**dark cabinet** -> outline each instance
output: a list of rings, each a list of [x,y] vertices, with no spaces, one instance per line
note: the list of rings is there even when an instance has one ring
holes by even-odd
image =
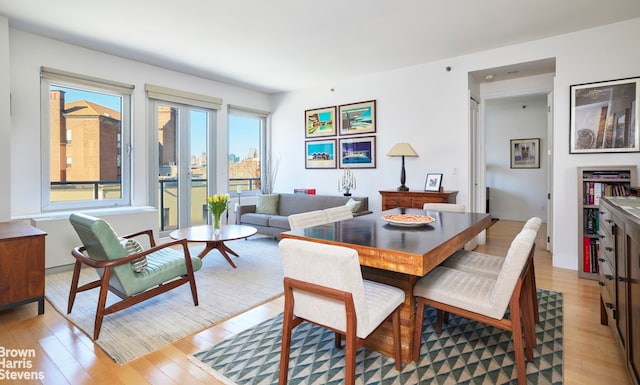
[[[640,198],[624,198],[608,197],[602,199],[600,207],[600,222],[599,233],[600,237],[599,270],[598,276],[600,288],[601,307],[601,323],[610,326],[615,338],[618,342],[625,358],[628,371],[633,384],[639,385],[640,373]]]

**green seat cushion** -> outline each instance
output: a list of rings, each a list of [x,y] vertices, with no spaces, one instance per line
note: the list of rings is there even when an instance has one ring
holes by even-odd
[[[130,266],[126,265],[122,265],[114,268],[117,272],[116,276],[120,279],[116,281],[110,280],[111,284],[129,296],[143,292],[150,288],[173,279],[187,274],[187,270],[182,250],[178,250],[170,248],[164,248],[147,255],[147,266],[144,271],[137,273],[132,270]],[[191,257],[192,264],[194,272],[198,270],[202,267],[202,261],[196,257]]]

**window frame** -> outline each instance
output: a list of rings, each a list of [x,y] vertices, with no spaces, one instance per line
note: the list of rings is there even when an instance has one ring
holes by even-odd
[[[231,191],[229,170],[230,166],[229,160],[230,150],[229,142],[231,135],[231,130],[230,119],[232,115],[245,117],[256,118],[260,120],[259,146],[260,156],[260,188],[243,191],[243,193],[247,193],[253,195],[260,193],[264,184],[265,170],[267,162],[267,155],[270,150],[271,144],[269,139],[270,125],[270,112],[228,104],[227,113],[227,175],[227,191],[230,193],[236,193],[236,191]]]
[[[132,158],[131,140],[132,130],[132,95],[134,86],[48,68],[42,66],[41,70],[40,93],[41,101],[40,105],[41,123],[41,212],[67,211],[71,210],[122,207],[131,206],[131,180]],[[79,90],[116,96],[121,98],[121,109],[120,132],[121,144],[119,152],[121,166],[120,170],[121,196],[117,199],[102,199],[55,202],[51,201],[51,182],[50,167],[51,159],[50,142],[51,138],[50,131],[50,91],[52,86],[77,89]]]

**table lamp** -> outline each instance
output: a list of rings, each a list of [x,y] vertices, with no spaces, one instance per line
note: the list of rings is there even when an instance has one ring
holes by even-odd
[[[400,178],[401,184],[397,189],[399,191],[407,191],[410,189],[405,186],[406,177],[405,166],[405,156],[412,157],[418,157],[418,155],[409,143],[397,143],[391,148],[387,154],[387,156],[396,157],[402,157],[401,180]]]

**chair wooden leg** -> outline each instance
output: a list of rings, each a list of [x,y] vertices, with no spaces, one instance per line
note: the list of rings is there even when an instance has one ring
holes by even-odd
[[[74,265],[74,270],[69,294],[67,314],[71,313],[74,303],[77,292],[78,285],[81,268],[81,262],[77,260]]]
[[[534,319],[536,324],[540,322],[539,313],[538,301],[537,294],[537,286],[535,276],[534,264],[532,261],[529,271],[527,279],[530,285],[533,310]]]
[[[438,334],[440,334],[442,330],[442,326],[445,313],[446,312],[440,309],[437,309],[436,323],[435,330]]]
[[[424,315],[424,309],[425,305],[423,300],[421,297],[417,297],[417,305],[415,323],[414,328],[414,332],[412,354],[412,360],[416,362],[419,358],[422,341],[421,337],[422,335],[422,330]]]
[[[283,331],[282,336],[279,380],[278,385],[286,385],[288,380],[288,371],[290,356],[291,340],[292,330],[294,326],[293,317],[293,307],[291,303],[286,300],[289,298],[285,298],[285,307],[283,317]]]
[[[341,333],[335,332],[334,339],[334,344],[337,349],[341,349],[342,347]]]
[[[351,333],[347,333],[346,339],[345,360],[346,361],[345,368],[345,385],[355,385],[356,354],[357,350],[357,337]]]
[[[527,291],[522,291],[520,298],[520,313],[525,344],[524,347],[525,355],[527,362],[533,362],[533,348],[536,344],[535,331],[535,325],[530,293]]]
[[[519,305],[519,300],[512,300],[511,305],[512,317],[511,315],[512,333],[514,348],[516,370],[518,379],[518,385],[527,385],[526,370],[526,364],[524,354],[523,336]]]
[[[97,340],[99,336],[103,319],[104,318],[106,301],[107,295],[109,290],[110,268],[105,268],[104,271],[97,305],[93,339]]]
[[[400,324],[400,320],[399,307],[392,314],[392,321],[394,344],[394,351],[395,367],[399,372],[402,368],[401,337]]]

